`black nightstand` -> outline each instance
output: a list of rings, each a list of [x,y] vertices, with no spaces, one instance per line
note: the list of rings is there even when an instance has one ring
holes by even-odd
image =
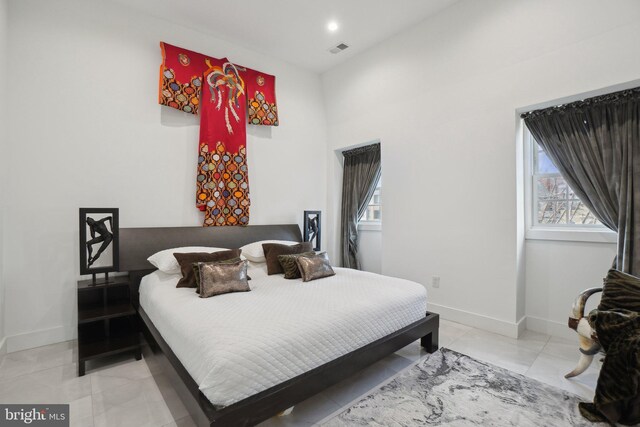
[[[78,305],[78,374],[82,377],[85,373],[85,364],[88,360],[130,351],[134,353],[136,360],[141,360],[141,346],[135,308],[132,304],[129,276],[117,276],[109,279],[109,283],[102,283],[94,284],[92,280],[77,281],[78,293],[77,297]]]

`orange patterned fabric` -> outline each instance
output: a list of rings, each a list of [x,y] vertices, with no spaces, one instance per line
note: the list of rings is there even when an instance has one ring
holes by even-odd
[[[215,149],[210,151],[208,143],[201,143],[198,164],[198,181],[197,203],[198,207],[205,212],[204,226],[236,225],[247,225],[249,221],[249,212],[250,202],[249,193],[248,170],[246,160],[246,147],[241,147],[237,153],[229,153],[221,142],[216,145]]]
[[[184,49],[161,42],[160,44],[163,60],[160,69],[160,79],[159,104],[178,109],[191,114],[197,114],[199,109],[203,74],[208,68],[207,62],[208,57],[199,53]]]
[[[275,76],[270,75],[254,70],[246,68],[241,74],[246,84],[247,92],[248,123],[254,125],[278,126],[278,113],[276,104],[275,89]]]
[[[176,81],[174,75],[173,70],[169,69],[163,69],[162,74],[160,104],[181,110],[188,113],[194,114],[198,113],[201,88],[201,77],[194,77],[189,83],[181,84]]]

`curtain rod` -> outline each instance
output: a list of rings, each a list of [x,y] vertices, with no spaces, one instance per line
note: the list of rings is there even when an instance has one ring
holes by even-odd
[[[568,109],[574,109],[597,104],[605,104],[626,99],[640,99],[640,87],[634,87],[636,88],[627,89],[598,96],[588,98],[568,103],[522,113],[520,117],[524,119],[534,116],[564,111]]]
[[[358,154],[369,151],[378,150],[380,149],[380,143],[378,142],[379,143],[370,144],[343,151],[343,153],[342,151],[343,156]]]

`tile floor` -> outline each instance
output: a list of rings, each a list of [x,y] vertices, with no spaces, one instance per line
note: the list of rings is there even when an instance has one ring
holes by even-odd
[[[87,376],[77,377],[75,341],[70,341],[5,355],[0,362],[0,403],[70,403],[71,426],[93,427],[136,427],[193,426],[193,422],[176,394],[171,390],[161,393],[144,360],[137,361],[127,355],[87,365]],[[595,363],[587,372],[572,380],[563,379],[563,375],[573,369],[579,356],[576,342],[569,341],[529,331],[516,340],[441,319],[440,345],[570,391],[587,399],[592,399],[600,363]],[[260,425],[264,427],[279,426],[311,426],[371,390],[426,354],[417,341],[363,371],[296,406],[290,415],[272,418]]]

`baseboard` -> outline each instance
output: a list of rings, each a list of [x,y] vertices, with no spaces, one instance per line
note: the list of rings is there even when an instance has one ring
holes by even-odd
[[[527,328],[526,327],[526,316],[522,316],[520,320],[517,323],[517,336],[520,337]]]
[[[71,340],[75,338],[74,330],[60,326],[53,328],[29,332],[5,337],[6,347],[6,352],[10,353],[18,351],[66,341]]]
[[[7,353],[7,341],[6,337],[3,337],[1,341],[0,339],[0,357],[1,357]]]
[[[567,326],[567,323],[562,323],[532,316],[526,316],[526,329],[558,337],[572,340],[576,340],[576,333]]]
[[[484,330],[513,338],[517,338],[525,328],[525,324],[524,317],[517,322],[510,322],[475,313],[462,310],[438,304],[428,303],[428,310],[439,314],[442,319],[453,321]]]

